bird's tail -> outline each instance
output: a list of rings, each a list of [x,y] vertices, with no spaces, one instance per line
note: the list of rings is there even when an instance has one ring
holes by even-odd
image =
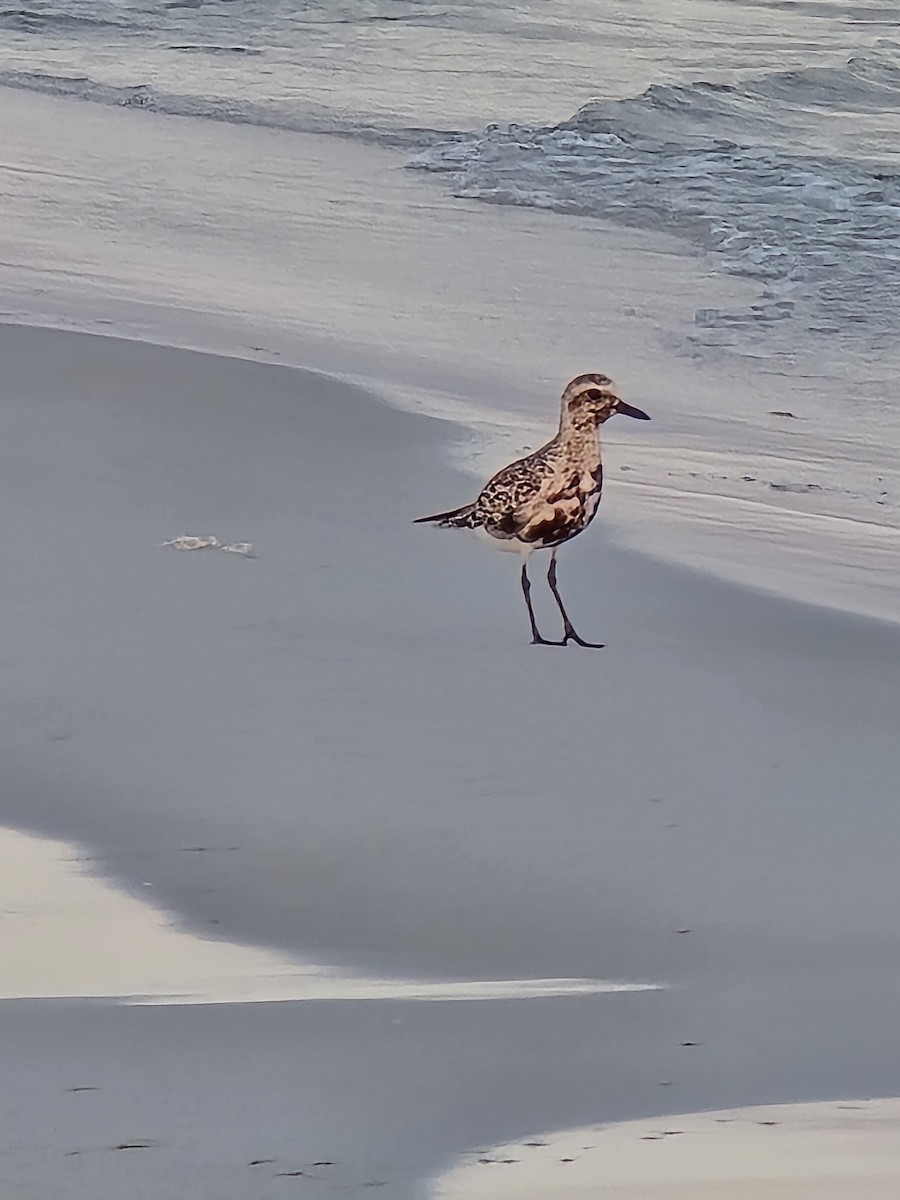
[[[416,519],[413,523],[434,523],[442,527],[451,528],[474,528],[474,504],[470,503],[460,508],[446,512]]]

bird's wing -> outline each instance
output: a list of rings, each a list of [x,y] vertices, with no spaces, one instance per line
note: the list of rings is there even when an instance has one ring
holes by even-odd
[[[475,509],[479,523],[489,532],[498,537],[515,537],[525,515],[523,510],[528,507],[541,483],[539,467],[532,456],[510,464],[497,473],[485,486],[475,502]]]
[[[577,505],[578,473],[568,469],[561,471],[559,466],[546,458],[535,455],[509,465],[496,475],[486,486],[478,498],[475,508],[479,522],[490,533],[499,538],[521,537],[525,540],[533,540],[527,535],[534,526],[544,526],[561,507],[567,510],[573,503]]]

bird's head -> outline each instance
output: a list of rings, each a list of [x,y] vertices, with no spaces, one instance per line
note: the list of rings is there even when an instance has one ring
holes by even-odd
[[[617,394],[611,380],[603,374],[593,373],[578,376],[567,385],[562,397],[563,421],[575,427],[598,426],[618,413],[642,420],[651,419],[645,412],[623,401]]]

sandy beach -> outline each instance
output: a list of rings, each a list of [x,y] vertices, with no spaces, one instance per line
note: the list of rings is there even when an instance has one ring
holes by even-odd
[[[896,1195],[900,1157],[897,1142],[900,1100],[884,1100],[761,1107],[684,1115],[607,1127],[591,1127],[556,1136],[502,1147],[482,1156],[444,1181],[436,1195],[443,1200],[483,1198],[493,1200],[521,1200],[549,1196],[580,1200],[601,1195],[612,1200],[686,1200],[689,1196],[711,1200],[845,1200],[851,1196],[866,1200],[889,1200]]]
[[[316,1200],[879,1200],[900,1197],[900,737],[900,340],[900,75],[897,6],[636,0],[632,5],[310,0],[45,0],[0,13],[0,545],[5,562],[0,623],[0,1200]],[[604,425],[604,493],[597,522],[560,553],[559,581],[577,629],[603,651],[532,647],[514,559],[413,520],[466,502],[485,478],[553,433],[561,387],[580,371],[602,371],[651,419]],[[559,620],[535,561],[534,594],[546,634]]]
[[[895,1095],[897,961],[897,626],[770,597],[621,549],[599,528],[563,558],[561,572],[577,621],[609,643],[601,655],[531,649],[514,569],[465,540],[411,526],[411,518],[467,495],[470,482],[447,466],[454,425],[390,409],[373,393],[309,372],[105,337],[8,325],[1,328],[2,539],[6,554],[2,825],[89,848],[85,867],[170,915],[182,931],[371,979],[406,981],[599,980],[659,990],[425,1003],[395,991],[383,998],[144,1006],[99,999],[9,999],[0,1004],[4,1051],[2,1157],[9,1197],[275,1199],[302,1182],[312,1194],[422,1196],[456,1160],[550,1130],[750,1104]],[[160,544],[187,532],[254,544],[255,557],[173,550]],[[115,962],[124,933],[107,936],[103,952]],[[90,924],[71,922],[74,953]],[[609,454],[627,462],[630,433]]]

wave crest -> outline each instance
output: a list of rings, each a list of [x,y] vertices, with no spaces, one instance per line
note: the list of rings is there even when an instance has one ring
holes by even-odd
[[[609,220],[678,235],[716,255],[721,270],[766,281],[760,302],[741,314],[698,310],[696,322],[707,327],[778,321],[802,314],[810,329],[831,333],[837,323],[851,322],[876,334],[894,329],[900,307],[895,277],[900,259],[900,166],[880,171],[841,155],[797,152],[792,112],[783,102],[789,92],[805,106],[824,69],[774,74],[736,86],[707,83],[651,87],[634,99],[590,101],[569,120],[553,127],[492,126],[481,133],[457,137],[425,149],[408,163],[412,168],[449,174],[456,196]],[[827,74],[831,98],[821,102],[830,112],[839,92],[846,110],[852,103],[884,110],[888,103],[900,111],[900,70],[893,64],[857,59]]]
[[[127,22],[107,18],[62,12],[41,12],[24,8],[0,10],[0,27],[28,33],[48,32],[55,29],[68,30],[83,30],[117,28],[128,28]]]

